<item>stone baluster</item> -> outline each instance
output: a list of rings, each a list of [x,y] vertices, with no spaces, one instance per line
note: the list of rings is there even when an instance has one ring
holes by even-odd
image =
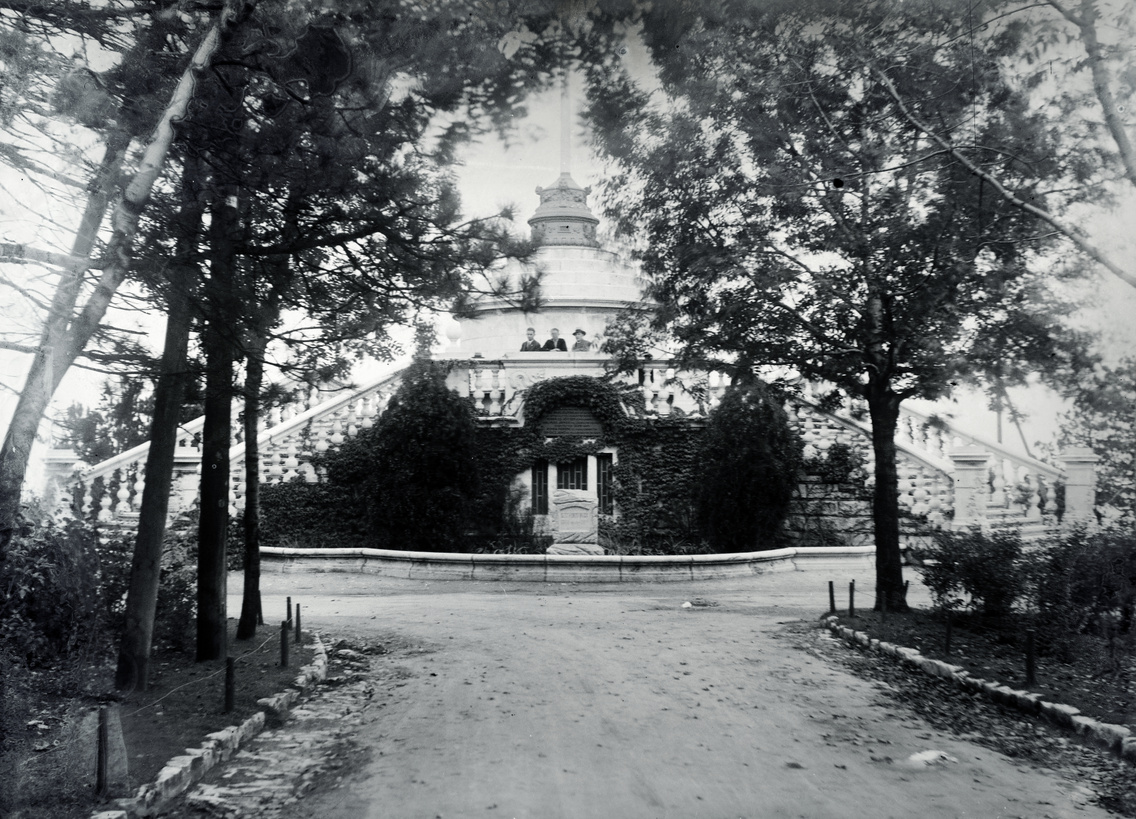
[[[360,400],[360,420],[359,424],[362,429],[370,429],[374,424],[374,414],[376,411],[376,393],[370,393],[363,396]]]
[[[88,520],[92,513],[94,500],[93,493],[93,481],[92,480],[82,481],[80,485],[82,490],[80,505],[80,509],[81,515],[84,520]]]
[[[987,482],[990,454],[979,447],[970,446],[952,450],[951,456],[954,472],[954,513],[953,528],[963,529],[975,526],[982,527],[986,525],[986,508],[989,496],[989,491]]]
[[[346,410],[345,433],[348,438],[354,438],[358,432],[358,408],[362,403],[362,399],[354,399],[348,403]]]
[[[707,406],[711,410],[717,407],[721,400],[722,384],[722,373],[712,371],[707,374]]]
[[[992,489],[990,499],[990,505],[997,507],[1005,507],[1007,504],[1006,491],[1006,480],[1007,460],[1001,457],[995,455],[991,469],[991,477],[990,481]]]
[[[918,472],[915,476],[912,482],[911,499],[911,510],[914,515],[925,515],[929,512],[930,506],[929,501],[931,494],[927,487],[929,481],[922,472]]]
[[[292,480],[299,474],[298,470],[300,465],[296,451],[296,444],[294,439],[290,439],[286,447],[282,464],[283,470],[281,478],[281,482],[287,482]]]
[[[938,473],[934,473],[929,481],[926,516],[932,526],[941,526],[944,518],[943,512],[944,508],[944,486]]]
[[[1040,474],[1027,472],[1024,478],[1024,482],[1027,492],[1027,497],[1025,513],[1026,519],[1032,521],[1040,520],[1042,516],[1041,506],[1040,485]]]
[[[143,496],[146,482],[145,467],[144,463],[138,463],[136,471],[136,477],[134,485],[134,493],[132,507],[133,511],[137,512],[141,510]]]
[[[1096,466],[1100,459],[1090,447],[1073,447],[1066,450],[1058,457],[1065,471],[1065,506],[1062,524],[1089,524],[1095,520]]]
[[[934,444],[932,451],[936,457],[942,460],[947,460],[947,454],[950,450],[950,444],[947,443],[946,436],[942,429],[932,428],[932,432]]]
[[[119,478],[119,485],[116,495],[117,502],[113,506],[113,516],[116,517],[122,513],[131,509],[130,499],[131,495],[132,482],[128,468],[124,467],[117,471]]]
[[[112,494],[109,489],[109,480],[104,478],[103,489],[99,502],[100,508],[96,519],[100,522],[106,522],[112,520]]]
[[[344,440],[343,430],[342,409],[335,411],[332,416],[328,439],[331,445],[338,446],[342,444]]]
[[[228,513],[231,518],[236,517],[243,508],[244,504],[244,482],[234,474],[230,476],[229,499]],[[243,470],[239,470],[237,473],[243,475]]]
[[[915,502],[914,498],[915,484],[911,470],[905,467],[901,463],[897,482],[898,486],[898,498],[900,507],[908,510],[914,513]]]

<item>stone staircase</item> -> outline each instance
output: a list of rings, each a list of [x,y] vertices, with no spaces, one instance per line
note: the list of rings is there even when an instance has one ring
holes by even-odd
[[[1017,454],[998,444],[912,409],[903,407],[897,437],[900,504],[910,534],[931,528],[1020,528],[1026,538],[1039,537],[1056,524],[1058,482],[1066,482],[1065,520],[1092,518],[1094,456],[1085,449],[1064,453],[1060,467]],[[838,538],[848,545],[871,545],[870,498],[872,483],[870,429],[862,408],[851,402],[831,414],[818,409],[823,385],[805,385],[804,394],[786,407],[804,439],[806,458],[822,457],[834,444],[842,444],[864,455],[864,474],[848,486],[831,486],[812,479],[803,482],[795,506],[801,542]],[[399,386],[402,373],[398,372],[322,399],[316,392],[301,404],[268,412],[259,438],[261,479],[265,483],[318,479],[310,459],[374,424]],[[73,451],[54,450],[49,457],[47,498],[63,511],[107,525],[131,525],[137,518],[144,486],[147,443],[93,466],[77,465]],[[521,354],[508,361],[464,361],[454,368],[450,385],[470,399],[484,424],[520,424],[523,419],[523,392],[535,380],[562,374],[602,375],[606,357],[560,354],[556,372],[550,372],[548,354]],[[696,417],[711,413],[728,385],[718,374],[677,373],[664,362],[649,362],[640,373],[623,376],[625,383],[642,390],[649,418],[678,413]],[[200,471],[202,417],[180,427],[170,516],[193,507]],[[231,474],[230,514],[237,515],[244,503],[244,444],[238,437],[230,453]]]

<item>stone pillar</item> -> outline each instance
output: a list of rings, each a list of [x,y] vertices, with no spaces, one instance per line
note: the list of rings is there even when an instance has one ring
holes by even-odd
[[[964,529],[972,527],[983,527],[986,523],[986,508],[989,497],[987,479],[991,454],[976,446],[969,446],[952,450],[950,455],[953,466],[954,490],[954,517],[952,527],[956,529]]]
[[[71,449],[50,449],[45,457],[45,475],[44,498],[46,505],[54,512],[70,513],[76,482],[75,469],[78,463],[77,453]]]
[[[1059,456],[1059,460],[1064,468],[1066,481],[1065,492],[1065,506],[1063,522],[1068,523],[1080,522],[1089,523],[1095,520],[1094,514],[1096,485],[1095,474],[1095,467],[1099,460],[1090,447],[1070,447]]]

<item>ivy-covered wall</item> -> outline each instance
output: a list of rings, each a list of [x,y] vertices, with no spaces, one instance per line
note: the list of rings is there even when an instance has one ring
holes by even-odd
[[[468,551],[543,552],[551,541],[534,530],[528,495],[517,491],[517,478],[539,460],[561,463],[615,449],[613,492],[617,515],[600,519],[600,542],[608,554],[688,554],[714,551],[699,524],[695,501],[705,476],[706,419],[676,415],[645,417],[641,391],[583,375],[541,381],[524,391],[523,426],[482,425],[477,430],[473,457],[479,485],[459,540]],[[326,479],[318,484],[293,483],[262,488],[263,537],[266,545],[376,546],[353,486],[338,484],[335,476],[351,472],[335,468],[336,452],[322,457]],[[596,435],[544,437],[540,419],[562,406],[588,409],[602,428]],[[780,538],[751,548],[784,546]],[[329,525],[329,509],[334,509],[334,526]]]

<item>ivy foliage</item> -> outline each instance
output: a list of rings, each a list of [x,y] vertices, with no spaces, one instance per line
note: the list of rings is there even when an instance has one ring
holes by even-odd
[[[801,465],[803,447],[784,410],[760,383],[752,382],[743,386],[731,387],[711,416],[700,453],[700,479],[696,496],[698,527],[717,552],[744,552],[774,544],[787,515]]]

